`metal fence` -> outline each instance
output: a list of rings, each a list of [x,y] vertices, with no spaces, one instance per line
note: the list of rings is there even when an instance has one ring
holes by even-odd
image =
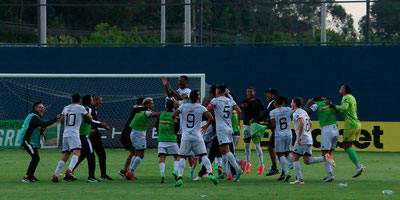
[[[0,4],[0,46],[9,46],[140,46],[207,46],[278,45],[363,45],[386,44],[400,44],[400,0],[340,0],[336,1],[326,0],[79,0],[2,0]]]

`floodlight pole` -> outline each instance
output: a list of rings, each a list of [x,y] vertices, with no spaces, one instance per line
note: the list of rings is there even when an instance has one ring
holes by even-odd
[[[39,42],[41,47],[46,47],[47,39],[47,0],[38,0],[38,22],[39,38]]]
[[[166,39],[166,4],[165,0],[161,0],[161,26],[160,39],[160,43],[165,43]]]
[[[190,45],[191,41],[191,0],[185,0],[185,11],[184,28],[184,43],[188,45],[184,45],[187,46],[192,46]]]
[[[322,43],[321,45],[325,46],[327,41],[326,38],[327,38],[326,35],[326,0],[321,0],[321,43]]]

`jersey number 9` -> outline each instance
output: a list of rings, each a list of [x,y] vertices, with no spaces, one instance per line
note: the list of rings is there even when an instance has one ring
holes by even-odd
[[[187,120],[187,126],[186,124],[187,128],[193,128],[194,127],[195,115],[193,114],[189,114],[188,113],[187,118],[186,122]]]

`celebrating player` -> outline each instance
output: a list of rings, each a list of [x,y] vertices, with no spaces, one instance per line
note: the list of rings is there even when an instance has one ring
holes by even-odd
[[[175,181],[177,181],[178,176],[177,172],[180,158],[178,155],[179,149],[177,142],[176,134],[179,129],[179,124],[175,122],[175,120],[172,116],[173,111],[174,107],[174,100],[168,100],[166,103],[166,111],[162,112],[159,117],[157,130],[158,136],[158,156],[160,157],[159,164],[161,176],[161,183],[164,183],[165,179],[165,161],[167,156],[174,156],[174,169],[172,174],[175,178]]]
[[[301,108],[303,101],[301,97],[296,97],[292,99],[291,106],[294,111],[293,116],[293,121],[295,129],[296,135],[296,140],[295,144],[293,148],[293,165],[297,178],[294,182],[289,183],[291,184],[299,184],[303,185],[304,181],[302,176],[300,163],[299,162],[299,158],[302,156],[305,164],[308,165],[325,161],[329,162],[334,166],[334,161],[330,159],[326,159],[323,157],[311,157],[312,153],[312,147],[313,141],[312,137],[311,132],[312,123],[306,111]]]
[[[130,136],[132,144],[136,151],[135,157],[132,157],[130,166],[129,170],[126,174],[126,176],[135,181],[136,179],[134,175],[135,169],[140,165],[141,161],[144,157],[144,151],[147,149],[146,134],[148,123],[150,118],[159,116],[161,112],[153,112],[154,108],[154,103],[152,98],[147,98],[143,100],[143,105],[148,110],[142,111],[137,113],[130,124],[130,126],[132,129]]]
[[[289,173],[288,162],[290,162],[291,156],[288,155],[291,151],[292,139],[291,125],[290,124],[291,116],[293,112],[291,108],[285,106],[287,101],[286,98],[278,96],[274,101],[274,105],[275,109],[270,112],[271,122],[272,129],[274,129],[275,137],[275,151],[279,159],[283,172],[282,176],[277,180],[279,181],[283,180],[288,181],[291,177]]]
[[[138,99],[138,104],[134,106],[134,107],[127,121],[121,134],[121,143],[125,148],[125,149],[129,151],[129,154],[125,162],[124,168],[120,170],[119,175],[129,180],[130,178],[125,174],[128,172],[131,161],[135,154],[135,149],[132,144],[130,137],[130,134],[132,130],[133,129],[129,126],[135,116],[138,112],[146,110],[147,108],[143,106],[143,102],[144,98],[142,98],[142,97]]]
[[[349,157],[355,165],[356,169],[355,174],[351,177],[355,178],[361,175],[365,168],[361,163],[358,156],[357,152],[352,148],[353,143],[359,140],[359,137],[361,133],[361,124],[358,119],[357,112],[357,103],[355,97],[351,95],[351,91],[350,86],[346,85],[342,85],[339,92],[342,98],[341,105],[335,105],[332,101],[327,101],[328,104],[340,112],[344,119],[344,124],[343,141],[345,145],[345,150]]]
[[[22,181],[23,183],[29,183],[39,181],[34,175],[38,164],[40,160],[39,154],[37,149],[41,148],[40,140],[42,135],[42,129],[47,127],[55,123],[60,117],[58,114],[57,117],[49,121],[45,122],[40,119],[44,115],[45,108],[42,102],[36,102],[33,106],[33,112],[29,113],[24,122],[20,137],[19,138],[19,143],[21,144],[21,148],[25,149],[31,157],[31,160],[27,172]]]
[[[246,89],[248,90],[246,92],[247,98],[242,101],[241,108],[242,109],[244,114],[243,123],[244,124],[243,131],[243,136],[245,148],[245,157],[247,164],[245,173],[247,174],[249,173],[252,166],[250,162],[251,153],[250,144],[251,139],[250,128],[250,124],[253,122],[259,122],[260,120],[260,112],[264,109],[264,105],[260,99],[255,98],[255,89],[251,87]],[[258,172],[260,174],[263,172],[265,168],[263,162],[263,155],[260,143],[254,145],[260,162],[260,166]]]
[[[212,167],[210,161],[206,155],[207,153],[205,144],[202,137],[202,132],[205,133],[208,127],[213,121],[213,117],[210,112],[208,112],[206,108],[199,103],[200,95],[198,91],[192,91],[190,94],[190,103],[182,104],[171,116],[175,118],[179,115],[181,116],[181,120],[182,138],[179,154],[182,157],[179,162],[178,175],[178,179],[175,185],[177,187],[181,186],[183,183],[182,177],[185,166],[185,159],[190,156],[192,151],[196,156],[200,156],[202,161],[202,165],[206,167],[206,168],[209,173],[209,178],[214,184],[218,184],[218,181],[212,172]],[[207,125],[201,127],[201,121],[204,115],[208,120]]]
[[[208,107],[208,111],[214,110],[216,121],[216,132],[220,147],[220,153],[222,154],[223,160],[227,159],[231,166],[235,169],[236,173],[234,180],[235,182],[239,181],[240,176],[242,172],[238,165],[234,156],[230,150],[229,146],[232,142],[232,137],[233,131],[231,122],[232,112],[235,109],[239,116],[241,116],[241,109],[237,106],[236,102],[229,98],[225,97],[226,86],[221,85],[216,88],[216,98],[213,99]],[[238,124],[240,124],[240,118],[238,118]]]
[[[317,116],[321,127],[321,144],[322,156],[331,157],[332,152],[336,146],[338,141],[339,133],[336,121],[336,116],[335,109],[332,108],[326,103],[325,98],[317,97],[309,99],[307,103],[304,107],[304,110],[309,114],[314,112]],[[323,182],[330,182],[334,181],[333,171],[333,167],[335,167],[328,162],[325,162],[324,164],[327,171],[327,177],[323,178]]]
[[[81,154],[81,141],[79,136],[79,132],[82,120],[83,117],[89,121],[93,120],[89,112],[81,105],[81,98],[79,94],[73,94],[72,97],[72,104],[68,105],[63,109],[61,118],[61,122],[64,126],[63,139],[63,146],[62,150],[63,156],[59,162],[51,180],[56,183],[59,182],[58,177],[63,167],[68,160],[71,152],[74,154],[71,159],[70,165],[69,166],[65,173],[64,181],[71,181],[76,180],[73,173],[73,170],[78,161]]]

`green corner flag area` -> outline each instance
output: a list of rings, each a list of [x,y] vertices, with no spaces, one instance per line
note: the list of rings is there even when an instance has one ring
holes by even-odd
[[[305,181],[305,185],[291,185],[287,182],[277,181],[278,175],[267,177],[263,174],[258,175],[255,168],[248,174],[243,174],[239,182],[221,180],[217,186],[204,177],[201,181],[195,182],[189,176],[189,170],[187,166],[183,179],[184,184],[178,188],[174,187],[175,182],[171,173],[173,169],[173,157],[168,157],[166,163],[166,176],[165,183],[161,184],[158,162],[157,150],[151,149],[146,151],[146,155],[142,162],[142,166],[135,171],[136,181],[128,181],[118,175],[118,171],[122,168],[128,153],[124,150],[116,149],[107,149],[107,164],[109,175],[113,180],[96,183],[87,183],[87,162],[83,161],[82,166],[75,171],[75,175],[78,180],[73,182],[66,182],[54,183],[50,181],[56,165],[61,156],[61,149],[46,149],[40,150],[40,161],[35,176],[41,181],[30,184],[20,182],[25,173],[26,167],[29,163],[28,154],[22,150],[0,150],[0,158],[1,162],[0,169],[1,174],[0,185],[1,199],[83,199],[108,199],[224,199],[332,199],[400,199],[400,165],[400,157],[394,153],[372,152],[359,152],[359,156],[363,161],[366,169],[362,176],[355,179],[351,177],[354,171],[354,166],[345,152],[335,152],[331,154],[335,157],[336,166],[334,170],[335,182],[327,183],[321,183],[326,174],[323,165],[319,164],[308,166],[302,164],[303,177]],[[393,195],[383,194],[382,190],[391,190],[395,192]],[[238,157],[244,157],[244,151],[237,150]],[[294,170],[289,170],[293,181],[294,179]],[[314,151],[312,155],[321,155],[320,151]],[[196,174],[200,171],[199,163],[195,170]],[[347,184],[347,187],[338,187],[340,183]],[[100,177],[100,170],[96,170],[96,177]],[[264,158],[266,161],[268,155],[264,153]]]

